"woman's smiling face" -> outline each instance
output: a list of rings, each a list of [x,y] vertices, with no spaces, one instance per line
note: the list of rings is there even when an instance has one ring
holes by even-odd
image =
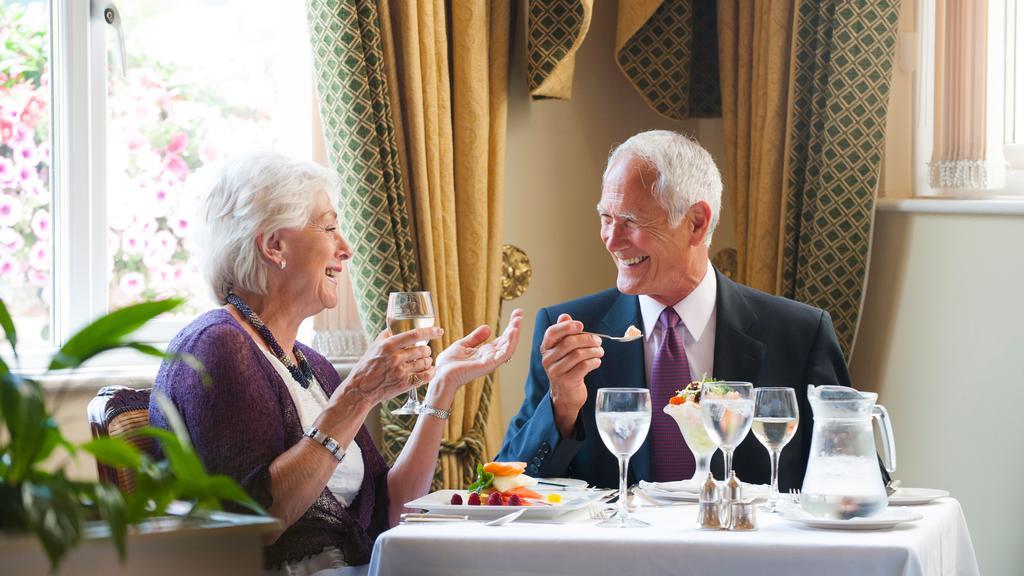
[[[304,309],[313,310],[312,315],[326,308],[334,308],[338,303],[337,276],[342,270],[342,263],[351,257],[349,246],[338,232],[337,215],[326,192],[319,192],[310,222],[304,227],[279,231],[282,255],[286,263],[285,276],[285,288],[288,298],[296,298],[305,303]]]

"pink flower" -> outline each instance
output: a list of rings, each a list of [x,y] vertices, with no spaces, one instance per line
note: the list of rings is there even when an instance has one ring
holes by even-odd
[[[17,179],[18,173],[12,161],[6,157],[0,155],[0,188],[8,187],[14,183]]]
[[[38,270],[44,271],[48,271],[51,267],[50,247],[48,241],[39,241],[31,247],[29,257],[29,262],[32,267]]]
[[[199,151],[198,151],[200,160],[205,164],[211,164],[217,162],[220,158],[220,153],[218,148],[211,144],[205,142],[199,146]]]
[[[0,107],[0,119],[13,124],[20,119],[21,111],[17,107],[9,106]]]
[[[145,288],[145,278],[141,273],[135,272],[126,272],[121,278],[119,282],[119,288],[124,294],[130,298],[140,295]]]
[[[150,268],[156,268],[166,264],[176,252],[178,245],[177,239],[169,232],[165,230],[160,230],[147,242],[144,259],[146,266]]]
[[[169,213],[171,206],[171,198],[172,194],[169,186],[162,182],[158,182],[149,189],[153,201],[150,207],[152,216],[159,218],[165,216]]]
[[[37,238],[43,240],[49,239],[51,235],[51,224],[50,215],[47,210],[43,209],[36,211],[32,218],[31,227]]]
[[[17,260],[4,256],[0,256],[0,275],[8,279],[14,277],[20,273],[22,266]]]
[[[0,194],[0,226],[13,226],[19,222],[22,210],[21,202],[15,197],[4,194]]]
[[[49,287],[49,273],[45,271],[30,268],[27,273],[29,281],[34,285],[40,287]]]
[[[135,226],[131,226],[123,232],[121,243],[121,247],[125,254],[130,255],[134,255],[141,254],[145,247],[145,235],[139,227]]]
[[[13,148],[13,156],[18,165],[34,167],[39,163],[39,156],[33,142],[29,141],[18,145],[17,143]]]
[[[172,216],[168,218],[169,228],[180,238],[184,238],[188,236],[191,230],[190,226],[190,222],[187,218],[179,216]]]
[[[13,125],[11,136],[9,140],[9,145],[13,148],[17,145],[29,145],[34,143],[34,132],[30,126],[22,122],[19,122]]]
[[[6,252],[11,253],[21,249],[24,245],[24,240],[21,234],[11,228],[3,227],[5,228],[0,228],[0,245]]]
[[[189,173],[189,167],[181,157],[176,154],[167,154],[164,160],[165,167],[179,180],[185,180]]]
[[[177,155],[184,150],[188,142],[188,138],[186,132],[179,132],[173,136],[167,146],[166,150],[168,154],[173,154]]]
[[[147,143],[145,139],[140,132],[135,132],[128,136],[127,141],[127,146],[129,150],[136,150],[140,149]]]

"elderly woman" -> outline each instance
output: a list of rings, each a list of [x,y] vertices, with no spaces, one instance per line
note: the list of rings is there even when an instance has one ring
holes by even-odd
[[[175,337],[168,351],[196,355],[212,378],[214,385],[205,388],[198,374],[182,362],[164,362],[153,390],[169,397],[179,410],[198,454],[210,472],[230,475],[280,523],[280,530],[267,539],[264,560],[271,573],[302,574],[368,563],[375,536],[395,524],[404,503],[427,493],[434,473],[445,420],[458,388],[509,360],[518,342],[522,311],[515,311],[504,334],[485,345],[491,329],[482,325],[441,353],[434,368],[429,347],[418,343],[442,336],[442,328],[421,328],[398,334],[382,331],[343,382],[327,359],[296,340],[300,322],[337,303],[337,275],[351,254],[337,227],[333,174],[315,164],[294,161],[270,152],[248,155],[226,166],[205,201],[204,273],[221,307],[201,315]],[[421,383],[427,383],[423,410],[394,466],[388,469],[363,423],[372,407]],[[167,428],[169,423],[155,401],[150,407],[151,423]],[[352,570],[341,568],[329,573],[342,574]]]

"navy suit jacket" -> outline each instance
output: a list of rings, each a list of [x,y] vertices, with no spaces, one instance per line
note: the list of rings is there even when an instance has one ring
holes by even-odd
[[[801,486],[809,453],[813,419],[806,395],[807,384],[851,385],[847,369],[828,312],[734,283],[717,271],[716,320],[713,375],[716,379],[751,382],[757,387],[785,386],[795,388],[801,420],[795,437],[782,453],[780,464],[780,490]],[[600,487],[618,487],[618,464],[599,437],[595,420],[596,389],[607,387],[647,387],[642,339],[627,343],[604,341],[605,354],[600,367],[585,377],[589,395],[579,414],[572,438],[562,438],[554,422],[547,375],[542,365],[539,350],[545,332],[563,312],[582,322],[587,331],[621,335],[630,325],[643,326],[638,297],[612,289],[540,310],[537,316],[524,403],[510,423],[497,460],[527,462],[527,475],[578,478]],[[769,455],[751,433],[734,452],[734,469],[743,481],[755,483],[770,482]],[[651,449],[649,438],[630,460],[629,483],[652,479]],[[720,450],[712,461],[712,471],[721,478],[722,460]]]

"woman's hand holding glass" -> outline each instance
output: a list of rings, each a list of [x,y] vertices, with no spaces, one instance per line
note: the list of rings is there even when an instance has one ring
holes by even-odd
[[[367,410],[373,406],[433,379],[435,372],[430,348],[426,342],[440,337],[443,333],[442,328],[428,327],[411,330],[394,335],[387,331],[382,332],[358,361],[335,398],[340,402],[344,399],[357,403]]]

